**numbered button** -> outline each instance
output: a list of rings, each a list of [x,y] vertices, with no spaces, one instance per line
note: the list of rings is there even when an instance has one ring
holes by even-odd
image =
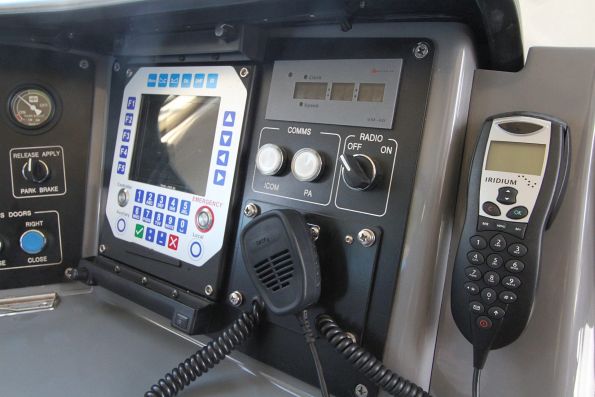
[[[518,277],[512,276],[505,276],[501,284],[511,289],[515,289],[519,287],[521,285],[521,281]]]
[[[476,301],[469,303],[469,308],[472,313],[478,314],[482,314],[484,311],[484,307],[482,303]]]
[[[475,281],[480,280],[482,275],[481,273],[477,268],[471,267],[469,267],[465,269],[465,273],[468,279]]]
[[[487,285],[494,286],[498,285],[500,281],[500,277],[496,272],[490,271],[491,272],[487,272],[484,276],[484,280]]]
[[[476,235],[476,236],[471,237],[470,242],[471,246],[475,249],[481,250],[487,247],[487,243],[486,239],[481,236]]]
[[[517,299],[517,298],[516,294],[510,291],[502,291],[499,296],[499,300],[507,304],[509,304],[514,303]]]
[[[505,249],[507,244],[505,238],[500,234],[495,235],[490,241],[490,247],[495,251],[501,251]]]
[[[519,260],[509,260],[505,265],[505,267],[509,272],[514,273],[519,273],[523,271],[525,266],[523,262]]]
[[[488,315],[493,318],[496,319],[501,319],[503,316],[504,318],[505,313],[504,309],[501,308],[496,306],[494,306],[488,309]]]
[[[467,254],[468,261],[472,264],[477,265],[484,263],[484,258],[482,254],[476,251],[472,251]]]
[[[468,293],[471,295],[477,295],[479,292],[479,288],[477,284],[470,282],[466,282],[468,283],[465,283],[464,287],[467,293]]]
[[[503,259],[500,255],[494,254],[492,254],[487,257],[487,262],[486,260],[487,265],[491,268],[496,269],[501,267],[503,263]]]
[[[516,257],[521,257],[527,254],[527,247],[519,243],[516,243],[511,245],[508,249],[509,254]]]
[[[481,291],[481,295],[482,299],[485,303],[489,304],[493,303],[496,299],[497,295],[495,291],[490,288],[486,288]]]

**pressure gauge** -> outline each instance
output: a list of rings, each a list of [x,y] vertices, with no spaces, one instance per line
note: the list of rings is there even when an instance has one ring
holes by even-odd
[[[27,129],[38,129],[46,125],[52,121],[55,113],[55,103],[53,98],[49,92],[41,88],[27,88],[15,91],[9,100],[9,110],[11,118],[19,127]]]

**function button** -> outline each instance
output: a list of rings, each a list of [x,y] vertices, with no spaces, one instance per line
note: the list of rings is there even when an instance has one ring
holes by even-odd
[[[468,261],[472,264],[477,265],[484,263],[484,258],[482,254],[476,251],[472,251],[467,254]]]
[[[495,225],[495,221],[489,218],[483,217],[480,216],[479,219],[477,229],[479,231],[491,231],[496,230]]]
[[[141,215],[142,211],[141,207],[137,206],[133,206],[132,217],[132,218],[136,220],[140,220],[141,219]]]
[[[528,210],[526,207],[522,206],[518,206],[513,208],[508,211],[506,216],[511,219],[515,219],[516,220],[521,219],[527,216],[528,214]]]
[[[156,199],[156,207],[160,209],[165,209],[167,199],[165,195],[159,194]]]
[[[32,229],[24,232],[21,236],[19,241],[21,249],[26,253],[30,255],[34,255],[38,254],[43,251],[47,243],[47,240],[44,234],[38,230]]]
[[[470,294],[471,295],[477,295],[479,292],[479,288],[477,284],[471,282],[467,282],[464,286],[466,292]]]
[[[143,203],[144,195],[144,191],[141,189],[136,189],[135,194],[135,202],[139,203]]]
[[[471,267],[469,267],[465,269],[465,273],[468,279],[475,281],[480,280],[482,275],[481,273],[477,268]]]
[[[170,197],[168,201],[168,210],[172,212],[177,212],[178,206],[178,198],[172,197]]]
[[[190,201],[185,200],[181,200],[180,205],[180,214],[185,215],[189,215],[190,213],[190,209],[191,205]]]
[[[497,216],[501,215],[501,211],[499,207],[495,203],[488,201],[487,201],[483,203],[482,208],[485,213],[491,216]]]
[[[195,224],[199,231],[204,232],[208,232],[213,225],[214,221],[214,215],[211,209],[207,206],[203,206],[196,211],[195,218]]]
[[[505,238],[500,234],[495,235],[490,241],[490,247],[495,251],[501,251],[505,249],[507,244]]]
[[[176,219],[174,216],[170,215],[166,215],[165,219],[165,223],[164,227],[167,229],[172,230],[174,230],[176,221]]]
[[[508,249],[509,254],[516,257],[521,257],[527,254],[527,247],[519,243],[516,243],[511,245]]]
[[[479,250],[483,249],[487,247],[487,243],[486,239],[481,236],[476,235],[476,236],[471,237],[470,242],[471,246],[475,249],[479,249]]]
[[[147,223],[151,223],[152,221],[152,210],[148,209],[144,209],[143,212],[142,220]]]
[[[154,225],[160,227],[163,225],[163,221],[164,217],[163,213],[159,212],[155,212],[154,217]]]
[[[488,271],[484,276],[484,280],[487,285],[494,286],[498,285],[500,281],[500,277],[497,273],[493,271]]]
[[[502,291],[499,296],[499,300],[503,302],[508,304],[513,303],[517,300],[517,298],[516,294],[510,291]]]
[[[280,147],[274,144],[269,143],[262,146],[258,151],[256,157],[256,167],[262,175],[271,176],[277,175],[283,170],[286,160],[284,152]]]
[[[309,148],[303,148],[296,152],[292,159],[291,168],[292,173],[297,180],[303,182],[313,182],[321,175],[323,168],[323,160],[320,154],[316,150]]]
[[[497,296],[495,291],[490,288],[486,288],[481,291],[481,297],[484,302],[488,304],[489,304],[493,303],[496,299]]]
[[[518,288],[521,284],[521,280],[517,277],[513,276],[507,276],[503,278],[502,285],[503,285],[509,288],[514,289]]]
[[[178,219],[177,232],[178,232],[182,234],[186,234],[187,230],[188,221],[184,218],[180,218]]]
[[[154,206],[155,194],[154,192],[147,192],[146,195],[145,200],[145,204],[149,206]]]
[[[497,201],[500,203],[508,205],[514,204],[516,203],[516,199],[518,192],[517,190],[511,187],[503,187],[498,189],[498,194]]]
[[[525,266],[523,262],[515,259],[516,260],[509,260],[505,265],[505,267],[509,272],[514,273],[519,273],[523,271]]]
[[[487,262],[486,260],[487,265],[491,268],[496,269],[501,267],[503,263],[503,259],[500,255],[494,254],[492,254],[487,257]]]
[[[503,232],[507,232],[509,228],[509,225],[506,221],[496,220],[494,222],[494,230],[500,231]]]
[[[482,303],[476,301],[469,303],[469,310],[473,313],[478,314],[482,314],[484,311],[484,307]]]
[[[489,307],[488,312],[489,316],[495,319],[501,319],[503,316],[504,318],[505,313],[504,309],[501,308],[496,306],[494,306],[490,308]]]
[[[124,207],[128,204],[130,196],[128,190],[125,188],[123,188],[119,190],[117,198],[118,204],[120,207]]]
[[[476,322],[478,327],[485,330],[490,329],[492,326],[492,322],[489,318],[484,316],[480,316],[477,320],[477,322]]]
[[[507,232],[508,233],[516,237],[520,238],[524,238],[527,225],[526,224],[516,223],[509,223],[509,226]]]

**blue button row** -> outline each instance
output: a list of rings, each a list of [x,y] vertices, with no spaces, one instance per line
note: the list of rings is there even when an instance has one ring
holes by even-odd
[[[165,87],[176,88],[179,86],[182,88],[204,88],[202,87],[211,88],[216,88],[218,81],[218,73],[212,73],[205,75],[204,73],[190,74],[184,74],[174,73],[170,74],[164,73],[158,74],[152,73],[148,75],[147,83],[147,87],[159,87],[163,88]]]
[[[159,194],[157,195],[153,192],[148,191],[146,192],[141,189],[136,189],[134,201],[138,203],[144,203],[148,206],[156,206],[156,207],[164,210],[167,206],[167,210],[171,212],[178,212],[178,208],[181,215],[189,215],[191,205],[190,201],[184,200],[180,200],[175,197],[170,197],[168,198],[164,195]]]
[[[169,230],[175,230],[180,233],[185,234],[187,233],[188,224],[188,220],[181,217],[177,219],[177,226],[176,223],[176,218],[172,215],[164,215],[163,213],[146,208],[144,209],[138,206],[133,206],[132,219],[141,220],[146,223],[150,224],[152,223],[158,227],[163,227]]]

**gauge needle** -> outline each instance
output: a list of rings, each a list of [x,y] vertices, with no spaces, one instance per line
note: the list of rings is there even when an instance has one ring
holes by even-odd
[[[18,95],[17,94],[18,99],[19,99],[25,103],[32,111],[34,111],[37,116],[39,116],[42,112],[42,111],[38,109],[35,105],[33,105],[23,98],[22,96]]]

